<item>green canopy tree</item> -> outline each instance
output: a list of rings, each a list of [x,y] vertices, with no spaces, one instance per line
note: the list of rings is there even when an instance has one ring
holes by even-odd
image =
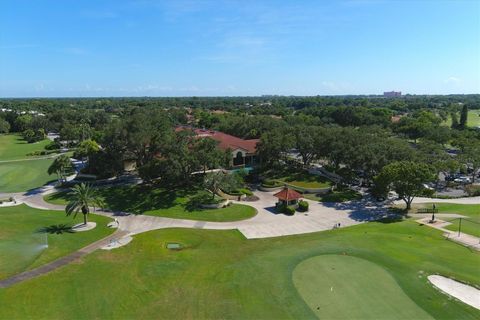
[[[212,200],[220,189],[227,192],[232,191],[241,187],[242,185],[239,177],[234,174],[230,174],[220,171],[217,172],[213,172],[205,175],[203,182],[204,187],[212,194]]]
[[[468,106],[465,104],[464,104],[461,111],[460,116],[459,130],[460,129],[465,129],[467,125],[468,117]]]
[[[0,119],[0,134],[4,133],[8,133],[10,130],[10,126],[9,122],[8,122],[5,120],[1,118]]]
[[[257,150],[263,166],[270,165],[276,163],[280,160],[285,159],[286,152],[294,146],[294,136],[288,130],[284,129],[277,129],[265,132],[261,137],[259,144],[257,146]]]
[[[218,142],[210,138],[206,137],[206,138],[197,139],[194,143],[192,149],[198,163],[202,168],[205,175],[206,170],[209,169],[214,168],[223,163],[223,153],[217,148]]]
[[[103,207],[103,202],[96,192],[96,190],[90,187],[90,185],[82,183],[73,187],[71,193],[72,194],[70,202],[67,205],[65,209],[67,217],[73,214],[74,218],[80,211],[83,215],[84,224],[87,225],[87,217],[90,212],[90,206],[97,207]]]
[[[407,210],[411,209],[411,204],[414,198],[421,195],[425,189],[424,184],[434,180],[434,174],[432,168],[427,164],[409,161],[402,161],[398,162],[394,162],[384,167],[380,173],[375,179],[375,186],[378,193],[388,193],[392,188],[406,204],[406,208]]]
[[[305,166],[309,165],[316,155],[315,150],[316,144],[315,137],[318,131],[315,127],[305,126],[298,126],[294,129],[295,141],[295,146],[299,153],[302,158],[302,161]]]
[[[79,144],[75,153],[76,157],[86,157],[88,158],[94,154],[100,151],[100,147],[97,143],[96,141],[88,139],[83,141]]]

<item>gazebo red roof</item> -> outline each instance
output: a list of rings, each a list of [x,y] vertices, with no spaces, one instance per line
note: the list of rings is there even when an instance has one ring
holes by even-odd
[[[302,196],[302,195],[293,189],[285,188],[284,189],[273,195],[276,197],[281,200],[288,201],[292,200],[296,200],[303,197]]]

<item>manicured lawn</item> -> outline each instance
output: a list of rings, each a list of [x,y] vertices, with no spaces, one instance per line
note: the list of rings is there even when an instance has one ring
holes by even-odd
[[[47,170],[53,160],[51,159],[36,159],[32,156],[27,156],[29,152],[45,150],[43,149],[51,141],[45,140],[30,144],[23,140],[20,135],[0,135],[0,192],[19,192],[24,191],[41,186],[48,182],[55,180],[56,176],[48,176]]]
[[[114,230],[106,227],[107,223],[112,220],[103,216],[91,215],[88,220],[97,222],[97,227],[91,231],[75,233],[50,234],[38,232],[40,228],[55,225],[64,224],[72,226],[83,221],[80,214],[75,220],[71,217],[66,217],[64,212],[58,211],[49,211],[34,209],[21,204],[20,206],[0,208],[0,280],[14,274],[19,273],[27,269],[39,266],[70,253],[110,234]],[[48,237],[48,249],[43,247],[46,241]]]
[[[39,142],[33,143],[28,143],[19,135],[8,134],[10,135],[0,135],[0,161],[9,160],[13,160],[27,158],[27,154],[34,151],[40,151],[45,149],[43,148],[51,142],[47,139]]]
[[[465,233],[480,237],[480,204],[476,205],[464,205],[460,204],[440,203],[435,203],[436,207],[439,213],[454,213],[466,216],[468,218],[462,220],[461,231]],[[459,219],[455,218],[442,218],[442,220],[449,221],[453,224],[448,226],[447,225],[446,229],[454,231],[458,231],[459,225],[460,224]],[[412,212],[416,212],[415,208],[424,207],[432,208],[432,203],[416,206]]]
[[[197,220],[208,221],[236,221],[250,218],[256,215],[256,209],[246,205],[234,204],[226,208],[216,209],[199,209],[192,206],[190,200],[198,194],[198,190],[193,191],[177,190],[166,190],[162,188],[139,186],[122,186],[118,187],[99,188],[98,193],[103,199],[107,208],[117,211],[122,211],[137,214],[143,214],[173,218]],[[69,193],[62,192],[45,196],[45,201],[57,204],[67,204],[69,197]]]
[[[344,202],[354,200],[358,200],[362,198],[361,194],[353,190],[349,189],[344,189],[342,190],[336,190],[324,195],[318,194],[303,194],[304,197],[311,200],[323,202]]]
[[[395,223],[370,223],[348,228],[304,235],[246,241],[238,231],[213,231],[194,229],[164,229],[137,235],[127,246],[111,251],[97,251],[83,258],[80,263],[71,264],[47,275],[0,290],[0,319],[42,318],[47,319],[135,318],[196,319],[301,319],[318,317],[326,319],[347,314],[359,318],[367,313],[362,309],[371,306],[380,319],[395,319],[402,315],[411,319],[429,316],[440,319],[478,319],[480,312],[439,292],[428,281],[426,276],[437,273],[480,286],[480,254],[443,239],[441,232],[410,221]],[[299,284],[295,274],[303,267],[302,262],[323,255],[329,260],[332,254],[364,259],[360,261],[338,259],[319,262],[317,272],[302,281],[321,285],[326,284],[328,288],[318,287],[317,298],[312,291],[299,293],[296,288]],[[165,246],[169,241],[184,244],[185,249],[171,252]],[[329,298],[330,281],[334,282],[334,293],[340,295],[337,300]],[[330,263],[343,274],[334,276],[334,270],[327,270]],[[356,288],[354,300],[350,300],[350,285]],[[316,303],[326,308],[312,309],[308,306]],[[327,309],[325,302],[333,303]]]
[[[467,125],[471,127],[476,127],[480,126],[480,110],[469,110],[467,122]]]
[[[476,127],[480,126],[480,110],[469,110],[468,114],[467,125],[467,126],[472,127]],[[449,116],[447,120],[447,121],[444,122],[445,125],[450,126],[451,126],[451,117]],[[458,119],[460,119],[460,113],[458,113]]]
[[[387,314],[390,319],[434,319],[421,308],[405,293],[392,276],[382,267],[370,261],[351,256],[338,255],[321,255],[304,260],[293,270],[293,281],[299,293],[313,312],[321,319],[352,319],[356,318],[365,319],[383,319]],[[342,305],[347,307],[343,309]]]
[[[301,172],[303,173],[298,173],[276,179],[277,180],[281,181],[296,187],[305,188],[326,188],[331,186],[331,182],[327,179],[323,177]]]
[[[26,191],[33,188],[39,187],[49,182],[56,180],[56,175],[47,175],[47,170],[53,160],[51,159],[42,159],[38,160],[34,160],[16,161],[0,163],[0,192],[17,192]]]

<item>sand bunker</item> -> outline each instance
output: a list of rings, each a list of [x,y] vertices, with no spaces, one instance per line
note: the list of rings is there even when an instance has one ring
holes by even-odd
[[[431,275],[427,278],[432,284],[443,292],[475,308],[480,310],[480,290],[476,288],[459,282],[443,276],[437,275]]]

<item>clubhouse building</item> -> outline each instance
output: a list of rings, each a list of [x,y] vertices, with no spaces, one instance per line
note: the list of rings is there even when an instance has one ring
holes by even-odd
[[[256,149],[259,139],[252,139],[246,140],[221,132],[213,130],[201,129],[185,126],[178,126],[175,131],[192,130],[196,137],[203,138],[210,138],[218,142],[218,147],[223,150],[230,152],[232,156],[230,165],[233,167],[248,167],[255,166],[257,162],[257,151]]]

